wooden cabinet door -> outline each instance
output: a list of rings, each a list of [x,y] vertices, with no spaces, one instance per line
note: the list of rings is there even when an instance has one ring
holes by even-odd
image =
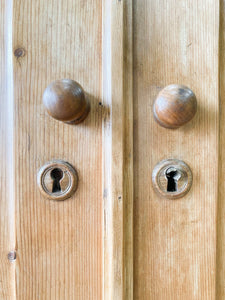
[[[219,42],[219,1],[151,1],[134,1],[133,19],[134,45],[133,51],[134,67],[133,79],[134,85],[134,199],[134,299],[225,299],[223,295],[216,298],[216,210],[218,201],[218,190],[219,186],[218,167],[222,161],[218,161],[219,121]],[[160,90],[169,84],[175,84],[187,85],[195,92],[198,104],[197,114],[192,121],[176,130],[167,129],[160,126],[155,122],[152,112],[153,102]],[[192,187],[188,194],[180,199],[172,200],[158,197],[151,185],[151,178],[152,170],[159,161],[171,158],[179,159],[186,162],[190,167],[193,173],[193,182]],[[218,284],[217,293],[222,291]]]
[[[225,111],[224,107],[225,87],[225,61],[224,57],[225,39],[225,2],[221,0],[107,0],[103,1],[79,0],[36,0],[2,0],[0,4],[0,54],[1,58],[0,73],[0,164],[1,168],[0,193],[0,299],[89,300],[133,300],[225,300],[225,259],[225,212],[224,198],[225,163],[224,137]],[[92,107],[87,117],[81,124],[74,125],[55,120],[48,115],[42,101],[43,92],[52,81],[67,78],[80,82]],[[182,84],[192,89],[197,97],[197,115],[188,123],[175,130],[163,128],[155,120],[153,114],[153,103],[160,90],[170,84]],[[63,201],[48,200],[41,194],[37,182],[38,171],[45,163],[57,159],[69,162],[76,170],[79,178],[77,191],[68,199]],[[159,161],[172,158],[182,160],[188,164],[193,174],[193,182],[190,191],[183,197],[175,200],[158,196],[152,185],[152,171]]]

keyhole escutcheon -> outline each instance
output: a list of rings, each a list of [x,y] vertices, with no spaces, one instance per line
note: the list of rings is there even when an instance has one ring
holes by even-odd
[[[72,165],[65,161],[61,160],[52,160],[54,161],[46,162],[39,170],[37,176],[37,183],[40,190],[43,196],[49,199],[54,200],[64,200],[70,198],[75,192],[77,188],[78,184],[78,175],[76,169]]]
[[[192,177],[192,172],[189,166],[183,161],[176,159],[167,159],[159,162],[154,168],[152,172],[152,180],[153,186],[156,192],[161,196],[167,199],[177,199],[183,197],[190,189],[192,185],[193,175]]]

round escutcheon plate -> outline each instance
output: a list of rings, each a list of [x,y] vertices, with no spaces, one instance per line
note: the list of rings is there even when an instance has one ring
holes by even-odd
[[[40,168],[38,172],[37,179],[38,185],[41,192],[46,198],[53,200],[63,200],[67,199],[73,195],[77,188],[78,182],[78,176],[76,170],[67,162],[60,160],[53,160],[55,161],[48,162]]]
[[[190,168],[185,162],[175,159],[167,159],[169,160],[164,160],[158,163],[155,167],[152,174],[152,180],[153,186],[157,193],[161,196],[165,198],[171,199],[175,199],[180,198],[187,194],[190,189],[192,185],[192,173]]]

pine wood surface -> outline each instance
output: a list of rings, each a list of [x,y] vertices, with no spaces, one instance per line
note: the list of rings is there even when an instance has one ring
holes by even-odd
[[[102,97],[102,77],[101,73],[102,63],[101,38],[102,34],[101,3],[97,1],[74,1],[70,0],[62,1],[14,1],[13,12],[13,49],[15,121],[15,176],[16,180],[15,189],[17,256],[16,267],[16,289],[17,299],[102,299],[102,180],[101,176],[102,170],[102,108],[99,104]],[[88,95],[91,105],[91,110],[87,119],[82,123],[76,126],[69,125],[52,119],[46,112],[42,103],[42,96],[45,89],[53,80],[69,78],[80,83]],[[67,161],[74,166],[78,173],[79,178],[78,189],[73,197],[65,201],[50,201],[41,196],[37,186],[37,171],[46,162],[53,159],[61,159]]]
[[[219,12],[219,1],[176,1],[172,0],[162,1],[134,0],[133,18],[134,96],[134,229],[134,299],[153,299],[158,300],[183,299],[215,299],[216,247],[216,208],[217,204],[219,111],[218,68]],[[198,110],[196,116],[191,122],[177,130],[170,130],[162,128],[154,121],[152,111],[153,102],[159,91],[168,84],[183,84],[191,88],[196,95],[198,103]],[[160,160],[174,158],[183,160],[190,166],[193,173],[193,185],[191,190],[184,198],[177,200],[160,199],[153,190],[151,183],[151,174],[154,167]]]
[[[14,188],[13,152],[13,120],[12,71],[12,66],[11,62],[12,58],[11,48],[12,30],[12,13],[12,1],[1,1],[0,6],[0,69],[0,92],[1,96],[0,103],[0,181],[0,267],[0,299],[8,300],[15,300],[15,263],[8,260],[8,252],[16,250],[15,229],[15,219],[14,198],[13,194]]]
[[[223,105],[224,89],[224,0],[177,1],[173,0],[64,1],[23,1],[3,0],[0,5],[0,58],[0,89],[1,93],[0,112],[0,164],[1,168],[0,193],[0,299],[33,299],[126,300],[138,299],[163,300],[189,299],[225,300],[224,277],[224,242],[225,238],[224,215],[224,146],[223,137],[224,109]],[[82,85],[91,104],[91,110],[86,120],[78,125],[69,125],[55,120],[48,115],[42,103],[42,96],[45,89],[53,80],[71,78]],[[197,113],[193,120],[176,130],[163,129],[155,122],[152,109],[154,100],[161,89],[170,84],[181,84],[190,87],[197,97],[198,107]],[[79,178],[78,189],[73,197],[64,201],[50,201],[42,196],[37,185],[37,172],[42,165],[53,159],[64,159],[76,168]],[[189,193],[183,198],[175,200],[162,199],[154,192],[151,182],[152,170],[158,162],[168,158],[181,159],[189,165],[193,173],[193,185]],[[16,250],[16,261],[10,262],[7,256],[11,250]]]
[[[104,218],[104,299],[133,299],[133,128],[132,65],[132,1],[129,0],[125,1],[105,1],[103,7],[104,7],[103,22],[103,104],[107,108],[104,121],[103,134],[103,158]]]

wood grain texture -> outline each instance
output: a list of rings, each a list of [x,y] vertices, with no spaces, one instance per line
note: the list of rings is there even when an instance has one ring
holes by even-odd
[[[102,94],[102,78],[101,74],[102,62],[102,10],[100,1],[75,1],[71,0],[47,1],[42,0],[34,1],[14,1],[13,13],[14,87],[15,115],[15,138],[16,216],[17,256],[16,279],[17,299],[25,300],[36,299],[102,299],[102,187],[101,183],[102,163],[102,108],[99,104]],[[91,104],[91,110],[89,116],[81,125],[73,126],[57,121],[48,116],[42,103],[42,95],[45,89],[52,81],[64,78],[70,78],[80,83],[87,93]],[[42,197],[37,186],[37,171],[44,163],[54,159],[61,159],[67,161],[75,167],[78,172],[79,180],[78,189],[73,197],[65,201],[58,202],[50,201]]]
[[[11,44],[12,36],[12,1],[1,1],[0,6],[0,62],[0,92],[1,96],[0,103],[0,142],[1,140],[0,152],[0,221],[0,298],[6,300],[14,300],[16,295],[15,284],[15,262],[10,262],[7,258],[9,252],[16,250],[15,239],[15,221],[14,198],[13,162],[13,109],[12,62],[11,64],[12,50]]]
[[[217,222],[217,256],[216,265],[217,269],[216,278],[216,299],[221,300],[225,299],[225,287],[224,283],[225,277],[225,204],[224,200],[225,188],[225,181],[224,183],[225,175],[225,143],[224,139],[225,135],[225,87],[225,57],[224,53],[225,47],[225,0],[220,0],[220,28],[219,51],[219,67],[220,85],[219,89],[220,97],[220,113],[219,148],[219,167],[218,190],[218,199]]]
[[[133,117],[132,76],[132,1],[127,0],[123,1],[104,1],[103,29],[103,103],[107,108],[104,122],[103,135],[104,173],[103,177],[104,199],[104,299],[114,300],[115,299],[133,299]]]
[[[0,299],[33,299],[126,300],[139,299],[174,300],[225,299],[224,279],[225,265],[224,261],[225,239],[224,213],[224,156],[223,127],[225,115],[223,104],[224,90],[224,21],[225,1],[220,0],[179,1],[171,0],[61,1],[15,1],[1,1],[0,12],[1,55],[0,76],[1,101],[0,106],[0,165],[2,170],[0,184]],[[49,117],[42,103],[42,96],[45,89],[53,80],[70,78],[79,82],[87,94],[91,104],[90,114],[82,124],[74,126],[59,122]],[[198,103],[197,115],[191,122],[174,131],[160,127],[154,120],[152,106],[159,91],[168,84],[183,84],[191,88],[196,95]],[[72,198],[61,202],[49,201],[43,197],[38,189],[36,176],[39,168],[45,163],[54,159],[64,159],[73,165],[78,172],[79,180],[78,190]],[[181,159],[189,165],[193,173],[193,185],[190,191],[184,198],[176,200],[160,199],[151,186],[151,177],[153,169],[158,162],[168,158]],[[17,250],[17,261],[11,264],[7,259],[8,251]],[[221,117],[219,126],[219,94],[218,62],[220,57],[220,72]],[[217,220],[216,215],[217,199],[219,199]],[[133,166],[133,141],[134,145],[134,171]],[[220,49],[218,44],[220,24]],[[12,78],[12,57],[14,70]]]
[[[186,0],[178,1],[172,0],[166,1],[134,0],[134,157],[134,299],[154,299],[158,300],[183,299],[215,299],[216,222],[217,185],[218,175],[218,130],[219,112],[218,77],[219,1],[209,0],[192,1]],[[192,89],[196,95],[198,102],[198,109],[196,117],[188,124],[174,131],[160,127],[154,120],[152,110],[153,102],[159,91],[165,86],[173,83],[186,85]],[[193,186],[189,193],[182,199],[173,201],[159,198],[153,190],[151,183],[151,175],[154,167],[160,160],[169,158],[174,158],[183,160],[190,166],[193,173]]]

